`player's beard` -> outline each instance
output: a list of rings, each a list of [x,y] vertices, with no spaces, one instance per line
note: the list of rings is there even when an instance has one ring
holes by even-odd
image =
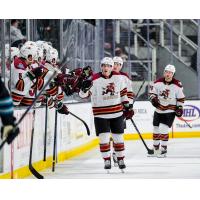
[[[173,77],[167,76],[165,78],[166,83],[167,82],[171,82]]]

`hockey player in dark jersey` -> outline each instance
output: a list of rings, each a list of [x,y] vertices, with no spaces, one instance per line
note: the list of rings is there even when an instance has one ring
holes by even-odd
[[[1,138],[2,140],[6,139],[6,140],[9,145],[18,134],[19,132],[19,128],[15,128],[14,125],[15,121],[15,117],[13,115],[13,103],[12,99],[9,94],[8,91],[5,86],[0,77],[0,112],[1,120],[3,125],[1,129]]]
[[[154,152],[153,156],[161,157],[165,157],[167,153],[167,144],[169,137],[169,130],[174,122],[175,116],[180,117],[182,116],[183,112],[183,107],[185,96],[183,92],[183,88],[181,82],[178,80],[174,78],[175,71],[176,71],[174,66],[172,65],[167,65],[164,70],[164,77],[161,78],[155,81],[154,84],[150,85],[150,88],[149,97],[152,104],[156,109],[154,113],[153,122],[153,140]]]
[[[124,161],[125,154],[124,151],[125,150],[123,137],[124,129],[124,114],[127,119],[132,118],[133,114],[133,109],[130,107],[127,95],[127,90],[125,82],[123,76],[118,73],[112,72],[113,66],[113,62],[112,58],[106,57],[101,60],[101,72],[93,75],[92,80],[92,85],[82,88],[79,94],[81,98],[85,98],[91,95],[92,107],[93,111],[96,134],[99,138],[100,144],[100,151],[104,160],[104,168],[108,170],[111,169],[110,141],[110,133],[112,133],[112,137],[114,142],[114,147],[118,161],[119,168],[123,170],[126,167]]]

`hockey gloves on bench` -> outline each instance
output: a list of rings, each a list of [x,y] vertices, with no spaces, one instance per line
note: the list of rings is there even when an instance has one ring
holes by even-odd
[[[68,115],[69,113],[67,106],[62,103],[63,102],[59,102],[56,106],[56,108],[58,112],[58,113]]]

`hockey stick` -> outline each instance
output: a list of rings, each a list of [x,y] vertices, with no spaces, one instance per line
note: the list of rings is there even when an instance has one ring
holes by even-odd
[[[56,159],[55,161],[56,155],[56,150],[57,144],[56,146],[57,140],[57,110],[55,110],[55,120],[54,135],[54,139],[53,154],[52,169],[53,173],[55,170],[55,165]]]
[[[144,79],[136,95],[135,96],[134,100],[133,101],[133,105],[137,99],[140,92],[145,82],[145,81]]]
[[[32,103],[23,114],[16,124],[15,123],[14,128],[17,128],[22,121],[25,117],[27,114],[31,109],[37,100],[44,90],[49,84],[52,80],[57,74],[57,73],[55,70],[54,73],[52,75],[40,91],[35,98]],[[7,137],[6,139],[4,139],[0,146],[0,150],[1,150],[3,146],[4,146],[7,141]]]
[[[34,176],[39,179],[43,179],[44,177],[38,172],[36,170],[33,166],[32,163],[32,157],[33,145],[34,133],[35,127],[34,129],[35,117],[35,111],[36,109],[34,105],[33,112],[33,122],[31,136],[30,150],[29,161],[29,169]],[[38,78],[36,81],[35,94],[35,96],[37,96],[37,92]]]
[[[56,70],[54,70],[53,73],[49,79],[43,87],[35,98],[32,103],[27,109],[22,116],[14,126],[14,132],[15,130],[19,125],[27,114],[31,109],[39,97],[48,85],[49,85],[53,78],[55,78],[55,77],[58,73],[58,71]],[[66,55],[60,64],[61,68],[60,66],[60,71],[64,66],[65,61],[66,63],[67,57]],[[0,145],[0,150],[1,150],[7,141],[7,137],[6,139],[4,139]],[[16,136],[12,136],[15,138],[18,134]]]
[[[70,114],[79,120],[83,123],[87,131],[87,135],[90,136],[90,131],[88,126],[85,121],[80,118],[74,114],[70,112],[68,113]]]
[[[180,117],[177,118],[180,118],[183,122],[184,120],[185,124],[189,126],[189,128],[193,128],[192,127],[184,118]]]
[[[148,154],[153,154],[154,152],[154,151],[148,148],[141,134],[134,121],[133,120],[132,118],[131,121],[137,132],[144,145],[148,152]],[[137,99],[138,96],[145,82],[145,81],[144,79],[135,97],[133,101],[133,105]]]
[[[142,136],[134,121],[133,120],[132,118],[131,121],[135,129],[140,137],[140,138],[142,141],[148,153],[148,154],[152,154],[155,152],[151,149],[149,149]]]
[[[47,130],[48,116],[48,97],[47,100],[45,107],[45,127],[44,142],[44,150],[43,161],[46,161],[46,150],[47,136]]]

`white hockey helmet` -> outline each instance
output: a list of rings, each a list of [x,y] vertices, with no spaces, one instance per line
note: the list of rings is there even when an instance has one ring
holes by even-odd
[[[113,59],[109,57],[104,57],[101,61],[101,65],[105,64],[103,65],[109,65],[113,67],[114,65]]]
[[[41,48],[42,48],[42,46],[45,41],[39,40],[35,42],[38,47]]]
[[[170,65],[170,64],[166,66],[164,70],[165,71],[169,71],[173,73],[174,75],[176,71],[176,70],[174,65]]]
[[[39,47],[37,47],[37,59],[39,62],[39,59],[43,59],[43,49]]]
[[[36,42],[30,41],[28,41],[23,44],[26,46],[33,46],[37,47],[37,46]]]
[[[19,56],[20,52],[20,50],[16,47],[11,47],[11,60],[15,59],[14,58]]]
[[[44,54],[48,54],[46,53],[48,52],[52,49],[54,48],[47,43],[48,42],[43,42],[41,46],[41,47],[43,50]]]
[[[6,44],[5,47],[5,56],[7,60],[9,57],[9,55],[11,53],[11,62],[13,60],[15,56],[19,56],[19,49],[16,47],[11,47],[10,50],[11,52],[9,53],[9,44]]]
[[[32,56],[32,61],[37,59],[37,48],[35,46],[31,45],[23,45],[20,50],[20,52],[19,56],[23,58],[25,58],[25,59],[30,61],[29,56]]]
[[[115,56],[113,59],[113,60],[114,63],[118,63],[122,66],[123,65],[123,61],[121,57]]]
[[[48,52],[47,50],[46,59],[47,61],[53,64],[57,64],[56,63],[58,59],[58,51],[55,49],[54,48],[50,49]]]

